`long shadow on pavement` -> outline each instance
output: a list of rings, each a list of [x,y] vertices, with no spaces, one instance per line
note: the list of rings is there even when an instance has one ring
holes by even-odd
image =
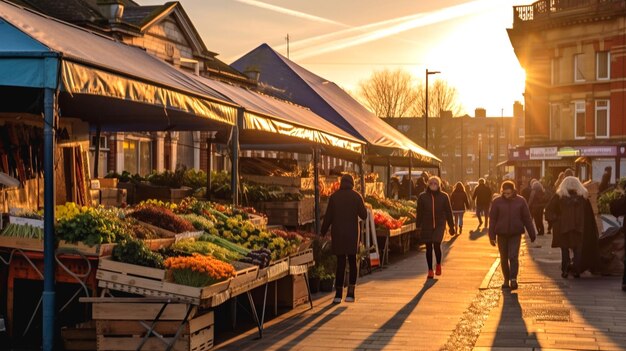
[[[415,297],[399,310],[395,315],[379,328],[380,332],[393,330],[397,332],[401,327],[407,318],[418,305],[421,300],[424,296],[426,292],[436,284],[438,280],[434,279],[429,279],[424,284],[422,288]],[[372,340],[376,340],[379,342],[376,346],[377,348],[382,349],[386,346],[386,343],[390,342],[392,338],[387,333],[384,338],[377,339],[378,330],[366,338],[363,341],[356,349],[366,348],[370,348]]]
[[[529,333],[528,329],[524,320],[523,315],[522,308],[519,302],[519,298],[518,294],[509,290],[503,290],[502,302],[503,306],[495,336],[491,346],[495,348],[502,347],[521,347],[534,348],[540,346],[535,333]]]
[[[484,228],[481,230],[476,230],[470,231],[470,237],[469,235],[470,240],[477,240],[484,236],[488,233],[488,228]]]

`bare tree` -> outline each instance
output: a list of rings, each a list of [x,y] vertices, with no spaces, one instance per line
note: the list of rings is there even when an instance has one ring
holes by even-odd
[[[392,71],[387,69],[378,71],[374,71],[370,78],[359,83],[358,95],[365,105],[370,110],[379,117],[407,117],[411,115],[415,109],[415,104],[417,100],[417,87],[412,76],[409,72],[400,69]]]
[[[438,79],[429,84],[429,111],[428,116],[433,117],[440,117],[442,111],[451,111],[453,116],[459,116],[462,111],[462,107],[459,101],[457,90],[446,81]],[[425,85],[421,82],[417,89],[418,93],[415,108],[412,112],[416,115],[422,117],[426,115],[425,110]]]

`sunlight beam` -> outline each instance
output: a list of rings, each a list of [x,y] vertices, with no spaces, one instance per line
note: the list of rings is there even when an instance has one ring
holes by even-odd
[[[234,1],[251,6],[263,9],[268,10],[287,15],[312,21],[323,23],[330,24],[342,27],[350,27],[349,25],[336,21],[302,12],[278,6],[266,3],[261,1],[255,0],[234,0]]]

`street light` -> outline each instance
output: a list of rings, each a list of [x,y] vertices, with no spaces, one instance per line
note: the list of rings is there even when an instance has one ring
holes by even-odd
[[[479,133],[478,138],[478,172],[479,178],[482,177],[481,165],[482,155],[482,133]]]
[[[428,95],[429,85],[428,83],[429,75],[432,75],[442,73],[439,71],[430,71],[426,68],[425,81],[425,127],[426,131],[425,144],[425,148],[428,149],[428,138],[429,130],[428,126],[429,108],[429,100]]]

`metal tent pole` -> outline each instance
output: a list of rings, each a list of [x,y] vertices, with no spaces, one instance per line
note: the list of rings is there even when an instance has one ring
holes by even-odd
[[[363,150],[361,154],[359,171],[360,175],[360,178],[361,194],[364,199],[366,196],[365,181],[364,177],[365,169],[364,171],[365,165],[365,150]]]
[[[101,128],[100,124],[97,125],[96,134],[95,154],[94,161],[94,178],[98,178],[99,176],[99,164],[100,144],[101,132]]]
[[[206,196],[207,200],[211,201],[212,176],[211,172],[212,174],[213,142],[213,132],[209,132],[209,136],[207,139],[207,185]]]
[[[314,187],[315,209],[315,233],[319,236],[321,229],[321,224],[320,201],[320,197],[319,174],[319,160],[320,152],[319,147],[313,147],[313,164]]]
[[[409,159],[408,178],[408,183],[409,187],[408,192],[408,200],[411,200],[412,194],[412,184],[413,186],[412,179],[412,152],[409,152]]]
[[[44,351],[50,351],[54,349],[56,307],[55,298],[55,234],[54,229],[55,207],[55,188],[54,165],[54,155],[56,147],[55,133],[56,123],[56,112],[57,98],[55,89],[45,88],[43,108],[44,112],[44,175],[44,274],[43,307],[42,347]]]
[[[391,197],[391,190],[392,192],[391,185],[391,163],[389,158],[387,158],[386,174],[387,176],[387,197]]]
[[[231,179],[232,201],[235,206],[239,205],[239,139],[239,127],[243,125],[244,110],[240,108],[237,111],[237,122],[235,126],[234,125],[232,130],[231,145]]]

